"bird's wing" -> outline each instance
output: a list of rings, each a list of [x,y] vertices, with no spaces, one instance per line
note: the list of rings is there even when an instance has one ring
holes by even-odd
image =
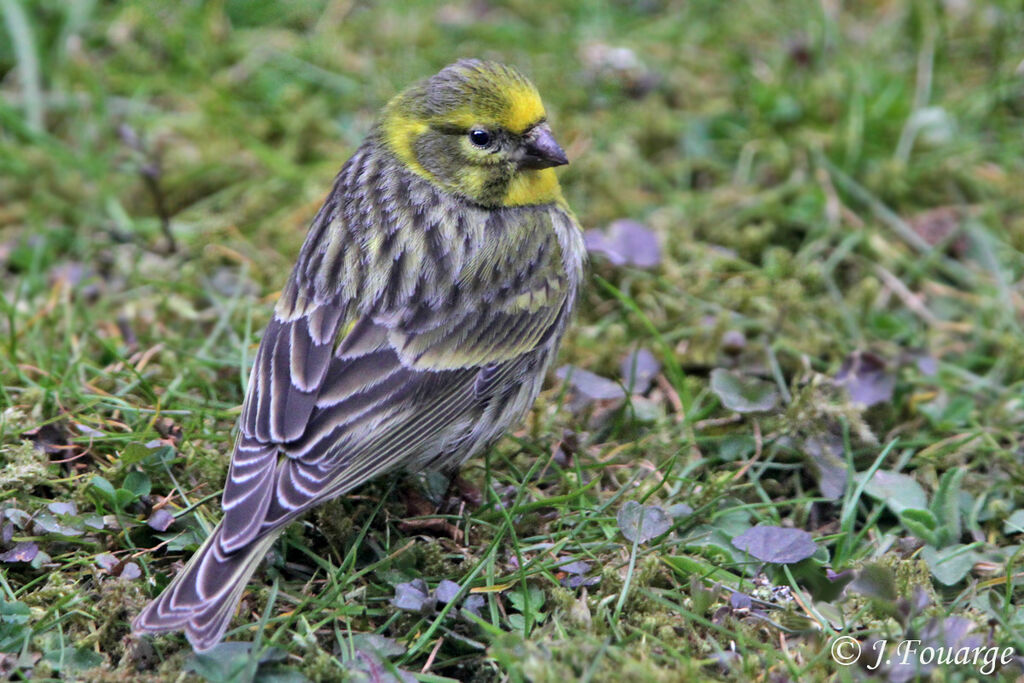
[[[323,498],[350,489],[411,459],[443,453],[464,436],[501,388],[537,370],[539,348],[561,327],[562,317],[568,314],[570,290],[558,245],[550,226],[539,225],[515,248],[528,250],[526,257],[492,248],[468,259],[441,296],[414,292],[407,302],[351,315],[352,306],[342,296],[305,307],[300,315],[277,315],[268,326],[256,356],[223,502],[224,518],[220,542],[222,552],[234,551],[264,532],[275,529]],[[391,268],[403,268],[401,257],[391,259]],[[401,299],[384,293],[382,301]]]

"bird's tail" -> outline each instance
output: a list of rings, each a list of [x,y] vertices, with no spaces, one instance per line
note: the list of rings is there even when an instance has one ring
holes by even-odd
[[[151,602],[133,621],[133,631],[140,633],[184,630],[195,651],[208,651],[222,639],[250,577],[279,534],[273,533],[255,539],[249,544],[231,553],[223,553],[218,541],[222,530],[219,525],[189,562],[156,599]]]

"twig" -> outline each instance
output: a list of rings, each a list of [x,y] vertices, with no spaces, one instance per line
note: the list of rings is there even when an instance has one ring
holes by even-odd
[[[426,662],[421,670],[421,674],[425,674],[431,667],[435,659],[438,652],[444,641],[444,636],[441,636],[432,650]]]

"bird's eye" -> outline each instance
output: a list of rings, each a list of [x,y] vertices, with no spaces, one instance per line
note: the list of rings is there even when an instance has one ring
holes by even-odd
[[[482,148],[487,147],[490,143],[492,138],[490,133],[488,131],[480,129],[475,129],[470,131],[469,138],[472,144]]]

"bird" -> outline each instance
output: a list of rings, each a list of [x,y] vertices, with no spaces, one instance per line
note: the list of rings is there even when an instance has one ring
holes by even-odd
[[[314,219],[255,354],[221,501],[222,519],[185,566],[132,622],[135,634],[183,630],[195,652],[206,652],[222,640],[252,574],[285,527],[305,512],[381,476],[436,471],[453,473],[469,458],[483,452],[530,411],[571,319],[587,262],[582,231],[561,190],[554,169],[569,162],[555,138],[536,87],[516,68],[491,61],[463,58],[401,91],[385,105],[367,136],[336,176],[332,189]]]

